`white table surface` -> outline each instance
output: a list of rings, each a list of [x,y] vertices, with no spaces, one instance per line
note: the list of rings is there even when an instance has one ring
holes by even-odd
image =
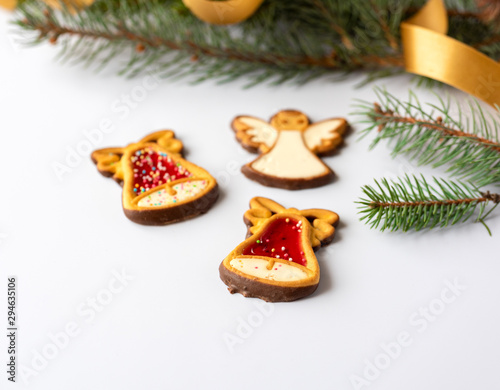
[[[221,86],[208,82],[194,87],[185,82],[160,81],[128,112],[122,111],[124,95],[138,92],[145,76],[130,80],[118,77],[112,67],[98,74],[78,66],[61,65],[55,61],[56,49],[47,45],[27,50],[14,43],[6,12],[0,14],[0,163],[1,167],[0,218],[0,314],[5,325],[7,275],[18,276],[18,384],[9,383],[4,368],[0,376],[0,388],[65,389],[359,389],[499,389],[498,368],[500,363],[499,256],[500,218],[498,212],[488,221],[494,235],[490,238],[481,224],[467,224],[441,231],[404,234],[373,231],[359,221],[355,201],[361,195],[360,186],[382,176],[391,177],[405,172],[444,175],[443,171],[417,167],[403,158],[392,160],[386,143],[368,152],[371,136],[358,142],[360,126],[356,125],[337,155],[324,159],[338,174],[337,182],[321,188],[296,192],[267,188],[245,178],[238,169],[255,156],[241,149],[228,126],[234,115],[246,113],[266,119],[282,108],[299,108],[316,121],[334,116],[349,116],[354,97],[374,101],[373,85],[355,89],[364,76],[358,75],[339,82],[316,81],[304,86],[257,87],[244,91],[244,80]],[[204,167],[221,181],[221,198],[209,213],[187,222],[164,227],[144,227],[128,221],[121,210],[121,187],[99,175],[87,154],[59,179],[54,171],[54,163],[64,164],[69,149],[84,145],[85,133],[108,119],[114,128],[95,143],[95,148],[126,145],[155,130],[173,128],[185,145],[187,159]],[[267,196],[289,207],[334,209],[342,220],[332,245],[317,252],[322,274],[319,289],[313,296],[296,302],[257,306],[262,301],[229,294],[218,275],[219,262],[246,236],[242,216],[252,196]],[[403,99],[412,85],[410,75],[377,82]],[[3,368],[7,361],[7,337],[0,337],[0,363]],[[436,101],[428,89],[416,89],[422,101]],[[125,273],[130,280],[117,283],[115,274]],[[424,317],[421,310],[429,309],[438,315]],[[447,290],[450,283],[459,284],[459,291]],[[111,282],[116,293],[106,292]],[[404,347],[394,347],[399,338]],[[95,309],[88,305],[97,298]],[[383,349],[391,348],[392,358]]]

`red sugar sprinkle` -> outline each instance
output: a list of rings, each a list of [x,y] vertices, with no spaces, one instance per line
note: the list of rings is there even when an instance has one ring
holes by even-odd
[[[140,194],[142,188],[147,191],[167,182],[192,176],[190,172],[182,166],[174,161],[170,156],[165,153],[157,152],[150,147],[148,147],[137,151],[132,155],[131,160],[134,170],[133,188],[138,188],[136,195]]]

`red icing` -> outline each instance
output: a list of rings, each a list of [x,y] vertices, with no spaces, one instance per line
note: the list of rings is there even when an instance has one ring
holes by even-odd
[[[137,151],[132,155],[131,159],[133,171],[133,191],[137,194],[144,192],[168,182],[192,176],[190,172],[178,163],[175,162],[168,154],[161,152],[156,152],[151,146]]]
[[[243,251],[243,255],[253,255],[269,257],[292,261],[298,264],[305,266],[307,262],[305,258],[300,239],[302,232],[302,222],[291,218],[277,218],[270,224],[254,243],[249,246]]]

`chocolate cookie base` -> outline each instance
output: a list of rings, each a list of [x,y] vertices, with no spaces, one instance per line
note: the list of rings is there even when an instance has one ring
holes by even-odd
[[[151,225],[155,226],[166,225],[186,220],[207,212],[211,208],[218,198],[219,193],[217,183],[215,187],[202,197],[193,201],[173,207],[162,209],[134,210],[128,209],[123,209],[126,216],[133,222],[144,225]]]
[[[331,183],[336,175],[331,170],[325,175],[308,179],[290,179],[268,176],[254,170],[247,164],[241,168],[242,173],[248,178],[268,187],[273,187],[291,190],[296,190],[320,187],[321,186]]]
[[[268,302],[288,302],[297,300],[313,294],[317,288],[318,284],[300,287],[285,287],[272,285],[264,283],[244,277],[230,271],[221,263],[219,270],[221,280],[228,286],[228,289],[231,294],[239,293],[246,297],[260,298],[261,299]]]

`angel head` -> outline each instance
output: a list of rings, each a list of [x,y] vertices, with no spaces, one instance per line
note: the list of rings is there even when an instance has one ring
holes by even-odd
[[[271,119],[271,124],[275,129],[280,130],[299,130],[303,131],[307,129],[310,122],[307,116],[303,113],[299,111],[295,110],[283,110],[274,115]]]

